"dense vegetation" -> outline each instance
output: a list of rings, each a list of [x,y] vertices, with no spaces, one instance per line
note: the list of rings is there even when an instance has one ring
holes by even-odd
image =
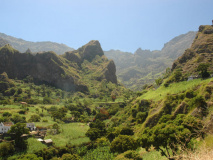
[[[21,79],[10,79],[5,71],[0,76],[0,122],[13,122],[14,124],[7,134],[1,135],[0,150],[0,159],[7,159],[11,160],[24,159],[41,160],[58,159],[63,160],[70,159],[75,160],[110,159],[125,160],[132,159],[136,160],[157,159],[186,159],[193,153],[201,153],[201,148],[208,154],[212,153],[213,143],[213,108],[212,104],[213,98],[213,78],[210,77],[212,70],[212,61],[203,60],[196,63],[192,70],[186,74],[186,68],[191,62],[192,57],[186,60],[180,65],[176,62],[177,65],[172,70],[167,69],[163,76],[157,79],[153,85],[147,85],[141,92],[132,92],[126,89],[121,85],[108,81],[105,75],[101,75],[104,68],[96,71],[95,67],[110,62],[102,55],[90,55],[84,54],[87,47],[85,46],[74,52],[69,52],[64,55],[67,59],[75,57],[79,59],[78,63],[88,74],[82,76],[84,82],[89,83],[88,92],[70,92],[44,84],[35,84],[31,76]],[[184,53],[188,55],[189,50],[193,50],[193,46],[197,44],[196,40],[200,41],[199,36],[205,39],[206,29],[209,37],[209,26],[199,29],[201,30],[190,49]],[[26,122],[34,122],[39,132],[30,132],[26,127]],[[209,57],[208,53],[212,55],[210,39],[206,45],[205,57]],[[37,140],[39,137],[46,140],[53,139],[53,144],[49,145]],[[200,75],[194,79],[188,79],[189,74],[196,73]],[[200,50],[195,50],[193,55],[197,55]],[[101,76],[103,80],[97,80]],[[85,59],[81,61],[83,56]],[[97,77],[93,79],[90,77]]]

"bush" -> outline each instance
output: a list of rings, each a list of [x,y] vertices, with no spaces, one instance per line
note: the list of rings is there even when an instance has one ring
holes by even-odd
[[[124,154],[124,157],[135,160],[143,160],[142,157],[140,157],[139,153],[135,152],[137,151],[130,150],[128,152],[127,150]]]
[[[209,66],[210,65],[206,63],[203,63],[199,64],[199,65],[197,69],[197,71],[200,71],[200,76],[201,74],[202,78],[208,78],[210,75],[208,71],[207,71]]]
[[[97,140],[96,139],[101,137],[101,130],[100,130],[96,128],[90,128],[86,133],[85,135],[90,138],[91,141]]]
[[[3,157],[8,156],[14,153],[15,149],[13,145],[10,143],[6,142],[2,142],[1,144],[0,142],[0,156]]]
[[[182,148],[183,147],[191,147],[192,142],[191,140],[193,139],[202,138],[204,134],[203,130],[202,132],[203,125],[200,120],[196,118],[191,116],[187,116],[180,114],[172,121],[172,120],[167,121],[166,123],[162,123],[158,124],[152,128],[145,128],[140,138],[141,146],[147,150],[151,147],[153,147],[157,150],[161,152],[161,154],[165,156],[169,159],[173,159],[174,158],[170,156],[175,156]],[[163,122],[167,119],[171,119],[169,115],[165,115],[161,120]],[[172,151],[174,155],[171,155],[168,151],[164,150],[165,148]]]
[[[129,127],[123,127],[120,133],[122,135],[134,135],[133,129],[132,129]]]
[[[11,88],[7,90],[6,90],[4,94],[7,96],[13,96],[15,94],[16,90],[15,88]]]
[[[147,112],[138,112],[136,116],[137,122],[138,123],[143,123],[148,115]]]
[[[18,160],[43,160],[43,158],[42,157],[38,157],[34,154],[27,154],[20,156]]]
[[[126,135],[120,135],[114,139],[111,144],[110,150],[113,152],[123,153],[124,152],[128,150],[133,150],[137,149],[137,143],[135,139],[130,136]]]
[[[39,115],[32,115],[28,121],[29,122],[40,122],[40,118],[41,119]]]
[[[44,97],[43,100],[43,104],[52,104],[52,99],[48,97]]]
[[[80,160],[79,156],[75,154],[72,155],[67,153],[65,155],[64,153],[61,159],[64,160]]]
[[[96,139],[96,142],[95,142],[97,146],[105,146],[110,144],[109,140],[105,137],[100,138]]]
[[[2,117],[10,117],[12,114],[8,112],[4,112],[2,115],[4,116]]]

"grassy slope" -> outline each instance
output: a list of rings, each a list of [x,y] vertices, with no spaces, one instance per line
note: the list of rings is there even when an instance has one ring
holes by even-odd
[[[54,142],[56,146],[64,146],[68,143],[75,144],[80,144],[84,142],[88,142],[90,141],[88,137],[85,136],[86,131],[89,129],[89,126],[85,125],[87,124],[79,123],[71,123],[67,124],[60,124],[60,127],[62,132],[56,135],[48,135],[48,132],[45,138],[46,139],[52,139]]]
[[[187,81],[185,81],[177,83],[170,84],[169,87],[164,87],[162,84],[158,89],[154,90],[150,90],[146,93],[144,94],[140,97],[137,99],[145,99],[149,100],[158,101],[164,99],[167,95],[168,94],[175,94],[186,91],[186,90],[191,89],[192,89],[197,86],[201,84],[203,85],[207,84],[213,80],[213,78],[209,78],[211,79],[201,80],[203,79],[198,79]]]

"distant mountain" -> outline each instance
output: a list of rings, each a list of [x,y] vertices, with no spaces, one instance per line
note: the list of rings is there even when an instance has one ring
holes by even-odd
[[[105,86],[103,85],[107,83],[111,83],[117,85],[117,78],[115,74],[116,71],[114,63],[112,60],[108,60],[104,55],[104,53],[98,41],[90,41],[90,42],[77,50],[69,52],[67,52],[63,55],[58,55],[52,51],[36,53],[32,54],[28,52],[21,53],[8,44],[0,48],[0,74],[6,72],[9,78],[14,79],[25,79],[32,76],[34,82],[38,84],[46,84],[68,91],[76,92],[78,91],[86,93],[91,92],[89,93],[97,94],[97,89],[92,89],[100,85]],[[71,57],[78,57],[75,59],[69,58]],[[101,87],[97,88],[101,90]]]
[[[141,48],[137,49],[135,53],[134,54],[127,52],[123,52],[118,50],[114,50],[106,51],[105,52],[106,57],[114,60],[116,67],[118,79],[122,83],[128,88],[132,89],[133,90],[141,90],[144,84],[148,84],[154,82],[154,80],[162,74],[166,69],[167,68],[172,66],[172,62],[178,57],[182,54],[183,54],[186,49],[190,47],[196,34],[196,32],[189,32],[176,37],[164,45],[163,49],[161,51],[159,50],[152,51],[148,50],[142,50]]]
[[[0,37],[0,47],[3,47],[5,45],[9,43],[9,42],[4,39]]]
[[[54,51],[55,53],[60,54],[58,55],[65,53],[63,52],[72,51],[75,49],[69,47],[64,44],[61,44],[53,42],[48,42],[50,41],[44,42],[32,42],[10,36],[7,35],[3,33],[0,33],[0,46],[1,44],[1,40],[7,41],[13,48],[18,50],[19,51],[23,53],[24,52],[29,48],[32,52],[50,51]]]

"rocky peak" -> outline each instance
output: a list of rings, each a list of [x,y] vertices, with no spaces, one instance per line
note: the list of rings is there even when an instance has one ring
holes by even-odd
[[[89,61],[92,61],[95,57],[97,55],[101,56],[105,54],[104,53],[99,42],[100,41],[93,40],[91,41],[90,42],[79,49],[78,48],[81,58],[84,59],[85,59]]]
[[[107,81],[109,81],[113,83],[117,84],[116,69],[115,65],[113,60],[110,60],[108,64],[104,70],[104,75]]]
[[[143,50],[140,48],[139,48],[135,51],[134,55],[137,56],[143,56],[145,58],[151,57],[152,56],[152,52],[149,50]]]
[[[29,53],[32,54],[32,51],[28,48],[25,53]]]
[[[84,60],[88,60],[90,62],[94,59],[96,55],[102,56],[103,54],[104,56],[104,53],[99,42],[100,41],[94,40],[91,41],[85,45],[76,50],[68,52],[67,52],[63,55],[62,56],[70,61],[75,62],[79,64],[81,64]]]

